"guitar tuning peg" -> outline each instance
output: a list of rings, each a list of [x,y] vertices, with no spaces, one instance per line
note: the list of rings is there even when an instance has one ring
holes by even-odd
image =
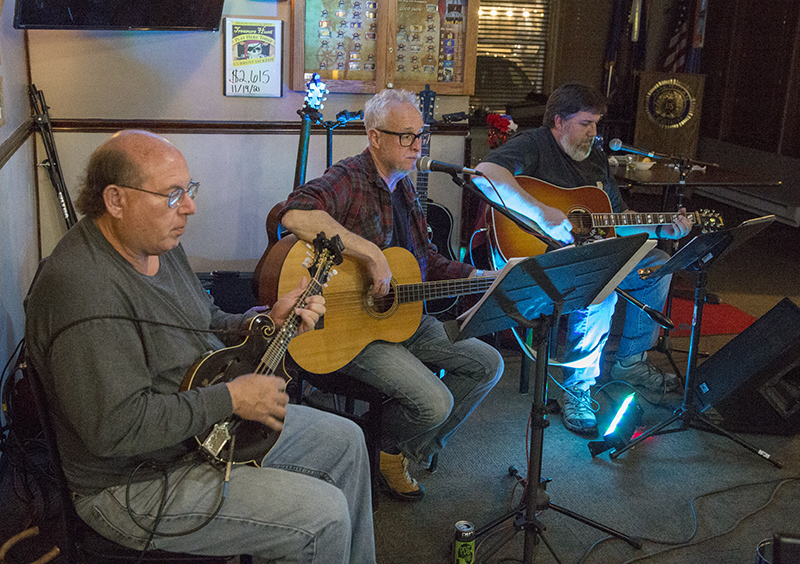
[[[337,275],[338,273],[339,272],[335,269],[331,269],[331,276]]]
[[[307,257],[303,262],[302,265],[305,268],[307,268],[311,266],[311,259]]]

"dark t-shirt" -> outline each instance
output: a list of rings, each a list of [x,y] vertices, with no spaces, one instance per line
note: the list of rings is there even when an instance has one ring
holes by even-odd
[[[501,146],[490,153],[483,161],[499,165],[505,168],[515,175],[523,175],[533,177],[563,188],[574,188],[584,186],[597,186],[603,189],[609,197],[613,212],[618,213],[626,210],[627,206],[611,173],[606,156],[599,147],[593,146],[588,158],[580,162],[574,160],[565,153],[546,126],[525,131],[517,135]]]

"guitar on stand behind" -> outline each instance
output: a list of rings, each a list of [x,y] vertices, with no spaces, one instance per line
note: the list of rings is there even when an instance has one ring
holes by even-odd
[[[304,106],[297,113],[302,117],[300,137],[298,147],[297,159],[294,184],[295,188],[303,184],[305,180],[308,158],[308,149],[311,124],[322,121],[322,115],[319,110],[323,107],[323,102],[328,91],[325,83],[321,81],[321,77],[317,73],[313,73],[311,80],[307,83],[306,94],[304,101]]]
[[[298,148],[294,183],[293,188],[302,185],[305,181],[307,167],[310,130],[312,124],[321,121],[322,117],[320,110],[323,106],[323,102],[328,91],[325,83],[321,81],[321,76],[314,72],[311,79],[307,84],[303,107],[296,112],[301,116],[301,127]],[[251,289],[254,296],[259,296],[259,280],[268,255],[276,243],[281,239],[282,229],[277,218],[284,202],[280,202],[270,210],[266,219],[266,228],[268,239],[268,244],[254,270],[251,283]]]
[[[451,212],[443,206],[432,201],[428,197],[428,172],[419,170],[416,177],[415,186],[423,213],[427,223],[429,240],[436,246],[440,254],[452,260],[459,260],[452,251],[451,238],[454,222]],[[424,90],[418,93],[421,114],[424,122],[423,132],[429,132],[431,125],[435,123],[434,112],[436,95],[427,84]],[[426,301],[425,306],[426,314],[435,315],[444,313],[452,309],[458,302],[459,297]],[[430,157],[430,139],[421,144],[421,156]]]

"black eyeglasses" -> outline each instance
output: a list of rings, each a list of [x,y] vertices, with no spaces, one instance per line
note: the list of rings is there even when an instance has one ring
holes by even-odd
[[[408,147],[412,146],[417,139],[420,139],[422,144],[424,145],[428,143],[430,139],[430,133],[426,131],[417,134],[409,133],[402,133],[376,128],[379,132],[398,136],[401,146]]]
[[[180,205],[184,198],[185,194],[194,199],[199,188],[200,182],[190,181],[186,188],[177,188],[169,193],[166,194],[135,187],[117,184],[115,185],[117,186],[151,194],[168,198],[168,204],[169,208],[173,209]]]

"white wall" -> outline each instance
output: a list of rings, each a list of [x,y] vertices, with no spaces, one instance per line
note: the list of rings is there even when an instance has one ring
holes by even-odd
[[[195,271],[229,270],[252,271],[266,247],[267,242],[265,220],[272,207],[286,198],[292,188],[295,174],[298,140],[297,135],[179,135],[166,135],[186,155],[193,179],[202,183],[197,199],[198,210],[182,240]],[[65,180],[74,199],[77,195],[82,170],[92,150],[107,138],[107,134],[58,133],[56,139]],[[43,249],[46,256],[65,231],[55,194],[44,177],[41,199],[42,222],[53,227],[43,233]],[[460,190],[447,175],[430,174],[430,196],[453,211],[457,222],[460,215]],[[458,137],[446,136],[432,140],[433,155],[447,162],[462,162],[463,140]],[[307,179],[322,175],[326,163],[326,141],[324,135],[311,135]],[[333,161],[361,152],[367,145],[366,135],[340,135],[333,138]]]
[[[33,142],[29,139],[0,169],[0,362],[5,363],[24,333],[24,318],[22,302],[32,280],[39,258],[33,175]],[[27,88],[28,83],[24,49],[23,34],[11,27],[14,3],[10,0],[5,2],[0,15],[0,75],[2,82],[3,115],[5,122],[0,128],[0,145],[20,131],[30,116]]]
[[[29,32],[33,83],[44,92],[52,118],[192,120],[269,122],[301,120],[297,112],[303,105],[304,92],[292,92],[285,84],[283,98],[224,97],[223,92],[223,34],[206,32],[94,32],[37,30]],[[195,179],[201,181],[200,208],[183,240],[196,270],[252,270],[266,246],[265,218],[270,209],[290,192],[294,180],[298,141],[298,135],[263,135],[181,134],[168,137],[185,153]],[[59,132],[55,138],[66,183],[74,199],[78,190],[80,174],[91,152],[108,135]],[[288,76],[291,47],[289,40],[290,2],[226,1],[224,15],[277,17],[284,20],[284,83]],[[46,175],[40,173],[43,254],[47,255],[66,230]],[[459,221],[460,194],[447,175],[430,175],[430,197],[449,207]],[[463,161],[463,138],[439,135],[432,140],[431,153],[434,159],[459,163]],[[369,95],[330,94],[323,110],[323,118],[331,121],[340,110],[359,111]],[[307,178],[318,176],[325,170],[325,135],[311,135]],[[334,135],[334,161],[361,151],[366,145],[366,135]],[[438,97],[437,115],[467,110],[468,97]]]

